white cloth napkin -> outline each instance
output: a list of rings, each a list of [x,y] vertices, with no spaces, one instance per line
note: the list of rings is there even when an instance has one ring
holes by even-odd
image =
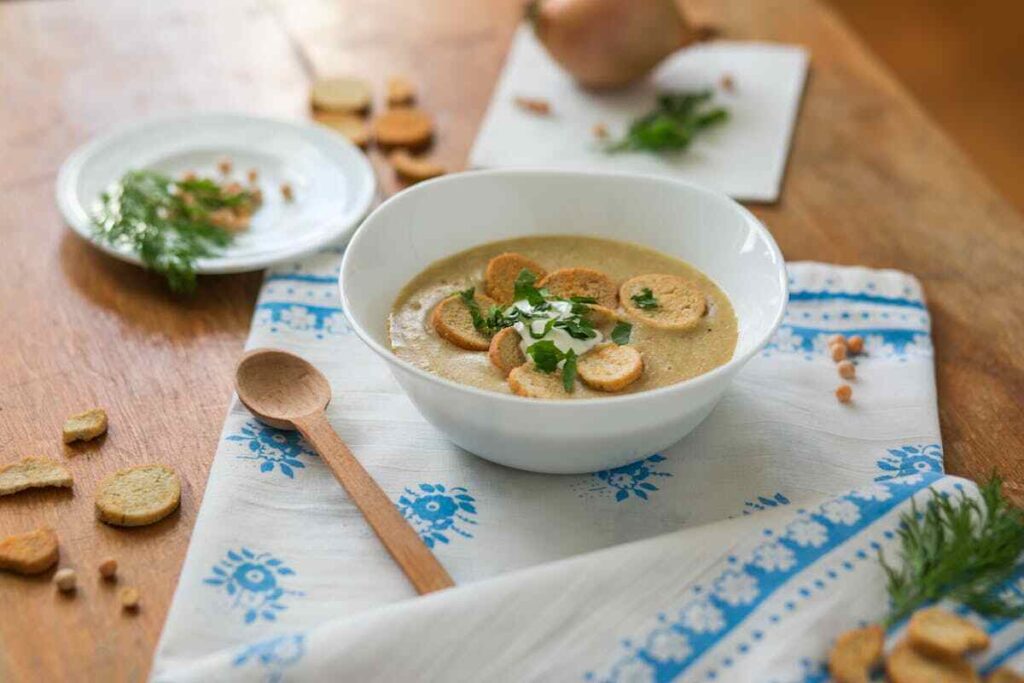
[[[468,160],[471,167],[491,168],[523,166],[625,171],[674,176],[713,188],[739,199],[774,202],[778,197],[807,70],[808,54],[803,48],[788,45],[718,41],[686,48],[666,60],[647,80],[622,92],[592,93],[579,88],[546,53],[528,26],[522,26],[517,32],[485,118]],[[727,108],[731,116],[726,123],[702,133],[683,154],[618,153],[607,154],[591,132],[595,124],[603,123],[614,138],[622,135],[634,119],[653,108],[657,90],[696,90],[716,88],[715,101]],[[542,116],[525,111],[515,104],[516,97],[540,98],[550,103],[551,115]],[[718,85],[725,74],[734,82],[733,92],[725,91]]]
[[[932,484],[944,490],[974,486],[943,475],[928,317],[919,283],[903,273],[800,263],[790,265],[792,300],[784,325],[762,354],[748,365],[707,421],[684,441],[661,454],[616,470],[573,476],[538,475],[495,466],[458,449],[421,418],[378,359],[352,333],[337,302],[337,250],[269,272],[260,296],[248,347],[275,346],[302,354],[325,372],[334,387],[330,421],[455,578],[459,587],[418,599],[324,465],[296,435],[263,427],[233,401],[153,669],[156,681],[671,680],[821,680],[828,643],[839,631],[882,616],[885,608],[883,580],[875,558],[877,548],[893,546],[898,513]],[[853,404],[841,406],[831,394],[840,381],[824,343],[836,331],[865,335],[868,353],[858,358]],[[1024,626],[986,621],[995,643],[980,663],[1024,662]],[[1024,577],[1006,589],[1024,597]]]

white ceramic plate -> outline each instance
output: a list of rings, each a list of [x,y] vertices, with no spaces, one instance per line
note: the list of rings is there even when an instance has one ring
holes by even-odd
[[[260,269],[279,261],[301,257],[328,244],[345,242],[372,205],[376,190],[376,179],[366,156],[345,138],[318,124],[285,121],[239,114],[195,114],[149,120],[119,129],[91,141],[71,154],[61,167],[56,186],[57,203],[66,221],[77,233],[110,255],[139,265],[141,261],[131,249],[114,248],[95,239],[90,218],[101,193],[131,169],[153,169],[175,177],[191,169],[202,175],[215,175],[218,160],[229,157],[234,163],[233,177],[244,183],[247,169],[257,168],[265,203],[253,217],[250,229],[241,234],[218,256],[197,261],[198,273],[228,273]],[[284,202],[279,187],[286,181],[294,188],[295,201]]]

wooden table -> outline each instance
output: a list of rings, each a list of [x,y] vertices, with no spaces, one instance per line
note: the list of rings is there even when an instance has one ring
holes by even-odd
[[[157,278],[102,255],[65,229],[53,201],[55,173],[66,154],[98,132],[140,116],[182,109],[233,109],[284,116],[304,116],[311,73],[353,72],[378,82],[391,73],[406,73],[423,88],[423,104],[439,118],[438,159],[460,169],[476,132],[521,9],[521,0],[184,1],[96,0],[92,2],[13,2],[0,6],[0,461],[36,454],[65,459],[76,478],[74,491],[30,492],[0,500],[0,536],[46,523],[59,530],[63,562],[78,568],[81,588],[73,599],[55,594],[49,574],[33,579],[0,575],[0,681],[78,680],[139,680],[145,677],[180,570],[231,391],[230,372],[246,338],[260,274],[206,278],[194,300],[171,297]],[[812,52],[812,68],[780,203],[752,208],[773,230],[787,258],[906,269],[923,280],[933,316],[946,466],[953,473],[982,477],[998,470],[1019,500],[1024,491],[1024,224],[835,14],[813,0],[687,2],[691,16],[721,25],[727,36],[801,43]],[[172,463],[184,478],[181,511],[151,527],[121,531],[94,521],[91,493],[100,477],[120,467],[151,461]],[[93,446],[63,447],[59,429],[65,415],[96,405],[108,408],[111,433]],[[97,581],[95,566],[106,555],[119,558],[123,583],[140,587],[143,607],[136,617],[121,615],[114,589]],[[387,190],[396,189],[391,173],[375,159]]]

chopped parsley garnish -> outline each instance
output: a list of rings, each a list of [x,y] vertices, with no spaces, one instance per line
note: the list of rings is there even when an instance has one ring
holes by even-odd
[[[547,373],[551,373],[557,370],[558,363],[562,361],[565,356],[552,340],[543,340],[534,343],[527,348],[527,353],[533,360],[538,370]]]
[[[478,303],[475,298],[475,287],[471,287],[459,292],[459,296],[470,312],[474,327],[480,332],[486,334],[490,334],[490,326],[489,322],[482,314]]]
[[[639,294],[635,294],[630,297],[633,302],[638,308],[647,310],[658,308],[659,304],[651,289],[649,288],[643,288]]]
[[[577,357],[574,350],[570,349],[564,356],[564,361],[562,372],[563,387],[567,393],[573,392],[575,380],[577,373]]]
[[[113,188],[101,194],[99,205],[92,218],[96,238],[115,247],[126,246],[138,254],[145,266],[165,276],[171,289],[177,292],[192,292],[196,285],[195,263],[199,259],[216,255],[234,239],[232,233],[215,223],[215,216],[222,212],[250,212],[259,206],[257,194],[245,190],[230,192],[215,181],[203,178],[177,180],[153,171],[138,170],[127,172]]]
[[[634,121],[624,137],[605,148],[609,152],[632,151],[646,151],[657,152],[685,150],[700,131],[728,120],[728,112],[722,107],[708,107],[713,94],[711,90],[695,92],[664,92],[659,94],[655,108]]]
[[[543,306],[547,303],[546,299],[551,296],[546,290],[535,287],[537,276],[527,269],[523,269],[519,274],[514,285],[514,301],[526,300],[533,307]]]
[[[614,343],[618,345],[627,345],[630,341],[632,326],[630,323],[623,321],[619,321],[613,329],[610,336]]]

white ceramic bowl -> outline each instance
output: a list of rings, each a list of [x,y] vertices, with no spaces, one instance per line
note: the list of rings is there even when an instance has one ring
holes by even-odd
[[[504,170],[456,174],[421,184],[394,196],[374,211],[357,230],[345,254],[340,275],[342,305],[356,333],[389,364],[394,375],[423,415],[459,446],[489,460],[520,469],[550,473],[582,473],[624,465],[667,448],[689,433],[710,413],[736,373],[764,345],[780,324],[788,297],[784,258],[767,229],[745,208],[725,196],[691,184],[665,178],[604,173]],[[694,379],[647,392],[589,400],[535,400],[468,387],[432,375],[395,356],[388,347],[387,318],[400,289],[433,262],[477,245],[508,238],[546,234],[579,234],[635,242],[688,261],[713,279],[730,298],[739,320],[739,340],[730,362]]]

